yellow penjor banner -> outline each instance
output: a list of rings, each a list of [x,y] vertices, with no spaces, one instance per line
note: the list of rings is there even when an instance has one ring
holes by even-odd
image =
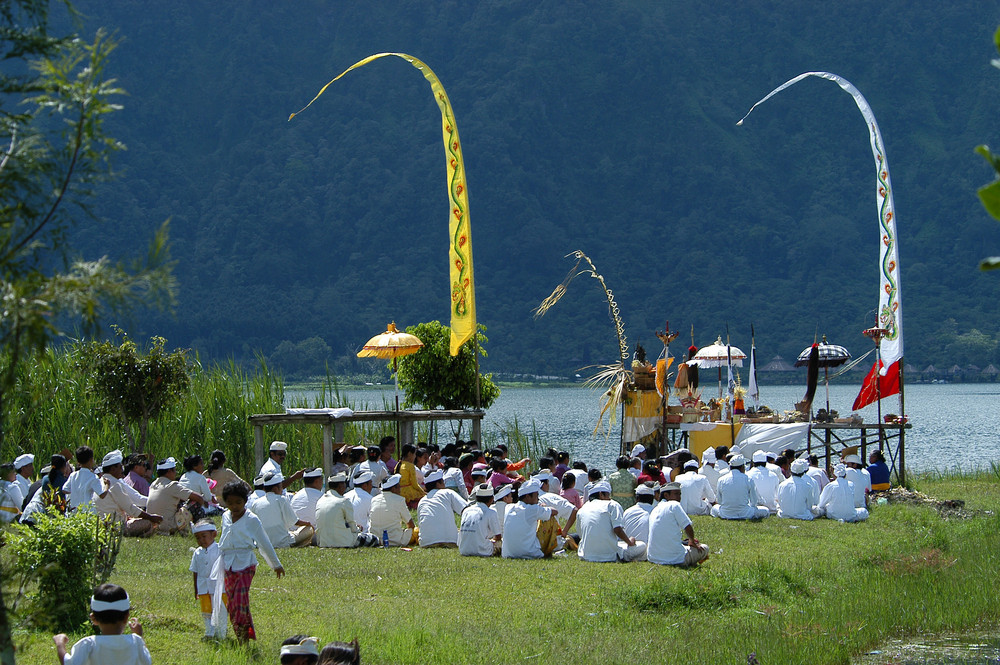
[[[443,138],[445,150],[449,200],[449,221],[450,243],[449,255],[451,291],[451,330],[450,355],[457,355],[462,344],[472,338],[475,333],[476,320],[473,272],[473,266],[467,186],[459,136],[450,101],[440,81],[433,71],[421,60],[404,53],[379,53],[368,57],[356,63],[326,84],[310,102],[298,112],[288,116],[290,120],[310,106],[323,94],[330,85],[351,71],[378,59],[388,56],[398,57],[408,62],[421,72],[430,84],[441,113]]]

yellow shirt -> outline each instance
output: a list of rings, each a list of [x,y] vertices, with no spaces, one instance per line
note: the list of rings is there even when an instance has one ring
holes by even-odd
[[[418,500],[425,496],[426,492],[420,487],[417,481],[416,468],[412,462],[401,461],[395,471],[401,475],[400,484],[400,490],[401,494],[407,502]]]

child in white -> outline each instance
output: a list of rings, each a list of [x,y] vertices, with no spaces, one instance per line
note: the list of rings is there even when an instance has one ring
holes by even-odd
[[[95,589],[91,602],[90,620],[99,630],[101,634],[85,637],[79,641],[67,652],[69,637],[64,633],[53,636],[60,664],[66,665],[151,665],[151,657],[142,637],[142,626],[136,619],[129,621],[130,601],[124,589],[114,584],[103,584]],[[131,634],[123,634],[126,626],[131,628]]]
[[[216,630],[212,622],[212,599],[214,595],[216,585],[221,583],[221,579],[212,577],[212,571],[220,555],[219,545],[215,542],[216,528],[212,521],[206,520],[196,524],[192,530],[199,546],[193,553],[189,569],[193,574],[194,591],[205,625],[205,638],[212,638],[216,636]],[[225,596],[222,603],[226,603]]]

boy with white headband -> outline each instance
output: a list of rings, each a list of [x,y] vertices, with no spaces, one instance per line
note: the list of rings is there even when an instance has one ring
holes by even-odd
[[[189,569],[193,574],[193,580],[195,597],[199,604],[205,627],[204,639],[213,639],[216,635],[216,630],[212,623],[212,601],[215,591],[215,587],[222,581],[217,577],[213,579],[211,573],[220,555],[220,551],[215,539],[217,531],[213,522],[206,519],[195,524],[192,529],[196,540],[199,546],[193,553]],[[229,601],[223,593],[223,606]]]
[[[96,588],[90,602],[91,609],[90,620],[99,629],[100,634],[86,637],[74,644],[71,650],[67,651],[69,639],[65,633],[53,636],[59,660],[62,665],[101,665],[111,663],[118,665],[151,665],[151,657],[142,637],[143,632],[141,624],[135,619],[129,621],[130,605],[129,597],[122,587],[112,584],[103,584]],[[131,628],[131,634],[123,634],[127,624]]]

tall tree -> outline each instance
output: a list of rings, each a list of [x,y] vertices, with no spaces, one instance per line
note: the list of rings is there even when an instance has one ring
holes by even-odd
[[[111,176],[109,157],[123,146],[106,133],[104,122],[119,107],[111,100],[123,92],[103,76],[106,64],[115,44],[100,31],[91,42],[75,36],[56,38],[49,35],[49,6],[45,0],[8,0],[0,3],[0,50],[11,73],[0,74],[0,338],[3,353],[0,368],[0,441],[3,435],[3,395],[15,385],[17,365],[24,359],[40,352],[69,325],[79,326],[85,333],[96,331],[101,316],[143,303],[167,305],[173,302],[174,286],[165,222],[155,234],[146,256],[129,264],[111,262],[106,256],[93,261],[79,258],[67,242],[68,232],[81,217],[87,216],[92,185]]]

